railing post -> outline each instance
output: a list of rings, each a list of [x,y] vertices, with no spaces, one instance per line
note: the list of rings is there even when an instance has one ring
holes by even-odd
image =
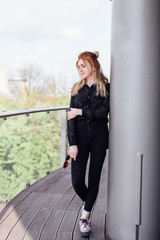
[[[60,165],[63,166],[63,162],[65,161],[66,155],[66,110],[62,110],[61,113],[61,160]]]

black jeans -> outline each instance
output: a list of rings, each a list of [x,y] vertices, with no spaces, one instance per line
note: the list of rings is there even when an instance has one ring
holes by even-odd
[[[106,153],[106,149],[108,144],[108,131],[109,130],[105,129],[94,136],[90,135],[86,135],[80,136],[78,138],[78,154],[77,159],[75,162],[72,158],[71,168],[72,174],[72,184],[75,191],[80,198],[85,202],[85,206],[84,209],[89,212],[91,211],[94,204],[96,200],[98,193],[102,167],[103,165]],[[85,181],[85,177],[87,164],[89,156],[90,153],[90,161],[88,177],[88,186],[86,186]]]

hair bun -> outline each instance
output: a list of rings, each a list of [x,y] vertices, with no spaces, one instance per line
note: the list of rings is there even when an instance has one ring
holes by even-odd
[[[99,53],[100,52],[96,51],[94,53],[96,56],[97,59],[99,57]]]

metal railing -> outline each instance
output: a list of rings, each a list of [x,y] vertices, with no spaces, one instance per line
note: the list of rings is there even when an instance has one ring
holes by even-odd
[[[69,109],[69,106],[60,106],[58,107],[37,108],[34,108],[18,110],[4,111],[0,112],[0,118],[4,119],[2,120],[7,120],[7,118],[15,116],[23,115],[30,116],[28,115],[38,113],[45,112],[48,114],[53,111],[61,111],[61,150],[60,165],[62,166],[63,163],[66,156],[66,113]]]

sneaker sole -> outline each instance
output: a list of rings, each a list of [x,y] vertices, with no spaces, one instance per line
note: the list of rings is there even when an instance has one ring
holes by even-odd
[[[91,231],[87,232],[82,232],[80,231],[82,237],[88,237],[89,236]]]

